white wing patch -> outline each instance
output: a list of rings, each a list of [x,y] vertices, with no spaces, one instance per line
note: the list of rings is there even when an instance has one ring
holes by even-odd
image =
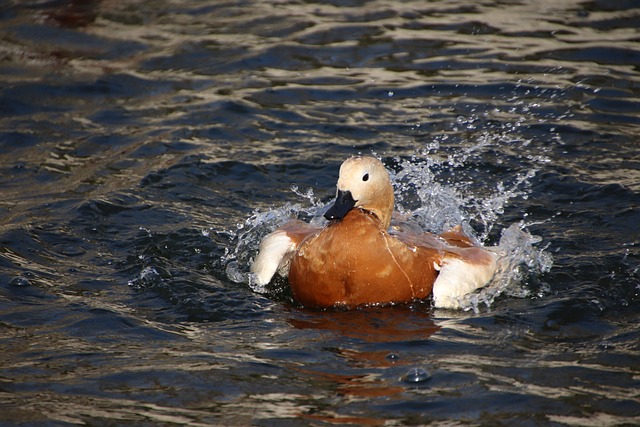
[[[461,308],[461,299],[466,295],[484,286],[490,281],[494,274],[497,263],[497,257],[494,253],[486,252],[489,256],[486,263],[472,263],[456,257],[445,257],[438,276],[433,285],[433,299],[435,307],[439,308],[456,309]]]
[[[258,255],[251,267],[251,272],[255,274],[258,285],[263,286],[269,283],[277,270],[285,277],[288,273],[291,257],[295,250],[296,245],[284,230],[277,230],[265,237],[261,243]]]

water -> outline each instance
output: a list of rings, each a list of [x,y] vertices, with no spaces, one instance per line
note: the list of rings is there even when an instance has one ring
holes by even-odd
[[[629,1],[502,2],[412,1],[255,2],[97,1],[15,1],[0,5],[0,400],[2,424],[13,425],[633,425],[640,423],[640,249],[640,165],[637,138],[640,129],[639,6]],[[480,241],[510,254],[495,283],[467,300],[464,311],[433,310],[429,302],[342,312],[309,311],[296,306],[282,279],[261,290],[252,284],[247,268],[261,237],[293,216],[316,221],[334,193],[339,163],[358,152],[380,155],[392,174],[403,219],[418,229],[438,231],[459,222]]]

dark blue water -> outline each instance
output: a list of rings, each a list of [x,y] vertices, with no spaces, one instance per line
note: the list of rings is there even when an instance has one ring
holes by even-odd
[[[2,425],[505,425],[637,425],[640,418],[640,5],[633,1],[500,2],[418,1],[238,1],[6,1],[0,8],[0,418]],[[488,245],[506,240],[514,261],[499,283],[481,293],[462,311],[433,310],[429,301],[408,306],[363,309],[351,312],[309,311],[295,304],[282,279],[263,290],[251,286],[247,273],[261,236],[291,215],[308,219],[334,195],[338,166],[347,156],[375,152],[393,173],[401,209],[435,230],[458,220]]]

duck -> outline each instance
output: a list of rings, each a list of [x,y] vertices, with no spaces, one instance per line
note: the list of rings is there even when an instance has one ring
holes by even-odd
[[[394,191],[390,176],[383,163],[376,156],[356,155],[344,160],[339,170],[335,200],[324,216],[328,222],[322,228],[299,220],[292,220],[264,237],[250,270],[257,285],[266,286],[277,273],[287,279],[295,300],[304,307],[321,309],[336,308],[353,309],[357,307],[401,304],[432,298],[434,308],[461,309],[464,296],[486,286],[495,274],[499,256],[497,251],[477,244],[458,225],[440,234],[405,229],[401,226],[391,225],[394,214]]]

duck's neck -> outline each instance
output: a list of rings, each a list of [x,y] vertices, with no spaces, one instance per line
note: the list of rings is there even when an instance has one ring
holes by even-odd
[[[359,218],[363,218],[371,222],[377,228],[383,230],[387,230],[389,226],[384,224],[383,222],[376,213],[365,209],[359,208],[355,208],[351,211],[341,220],[339,222],[347,221],[347,222],[355,220]]]

